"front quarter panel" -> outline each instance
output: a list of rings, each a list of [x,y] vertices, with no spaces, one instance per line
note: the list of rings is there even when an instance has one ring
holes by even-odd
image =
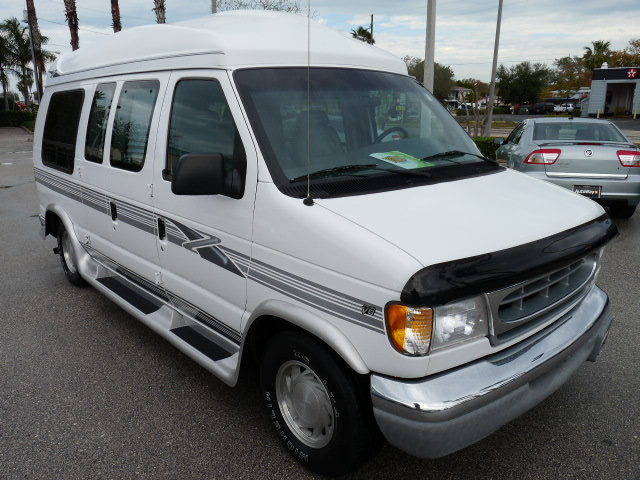
[[[285,196],[271,183],[259,182],[255,212],[252,262],[247,289],[247,319],[242,330],[247,331],[251,320],[259,316],[266,305],[278,305],[281,312],[278,316],[305,329],[330,345],[339,344],[346,348],[334,348],[344,359],[347,345],[352,345],[367,370],[393,376],[412,378],[424,376],[428,370],[428,357],[410,357],[400,354],[389,344],[384,323],[384,308],[388,301],[400,300],[400,293],[409,277],[423,265],[395,246],[369,231],[319,205],[305,206],[301,199]],[[354,363],[345,358],[351,366],[358,365],[357,357]],[[310,318],[316,324],[309,327]]]

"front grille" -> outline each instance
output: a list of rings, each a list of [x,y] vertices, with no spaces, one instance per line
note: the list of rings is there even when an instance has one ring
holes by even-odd
[[[588,291],[592,284],[597,268],[598,254],[592,254],[568,265],[527,281],[487,294],[491,314],[492,326],[491,340],[493,344],[503,343],[538,325],[548,322],[553,318],[562,314],[579,302]]]

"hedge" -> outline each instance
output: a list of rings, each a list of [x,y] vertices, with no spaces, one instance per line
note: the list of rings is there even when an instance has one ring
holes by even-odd
[[[495,143],[495,137],[476,137],[472,138],[484,156],[491,159],[495,159],[495,153],[499,145]]]
[[[17,127],[28,121],[35,120],[35,114],[31,112],[15,111],[0,111],[0,127]]]

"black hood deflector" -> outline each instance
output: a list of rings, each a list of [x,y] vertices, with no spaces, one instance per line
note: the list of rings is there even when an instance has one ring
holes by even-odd
[[[411,277],[402,291],[401,302],[414,306],[437,306],[458,299],[503,288],[562,267],[603,246],[618,234],[618,229],[607,214],[584,224],[536,241],[499,251],[433,265],[423,268]]]

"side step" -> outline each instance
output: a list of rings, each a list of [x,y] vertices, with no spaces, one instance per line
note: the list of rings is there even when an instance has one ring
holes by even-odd
[[[189,326],[184,326],[169,330],[174,334],[208,357],[215,361],[221,360],[230,356],[233,354],[211,341],[191,327]]]
[[[146,315],[148,315],[160,309],[162,305],[154,299],[152,297],[144,295],[131,288],[128,284],[115,277],[104,277],[96,279],[96,280],[124,300]]]

